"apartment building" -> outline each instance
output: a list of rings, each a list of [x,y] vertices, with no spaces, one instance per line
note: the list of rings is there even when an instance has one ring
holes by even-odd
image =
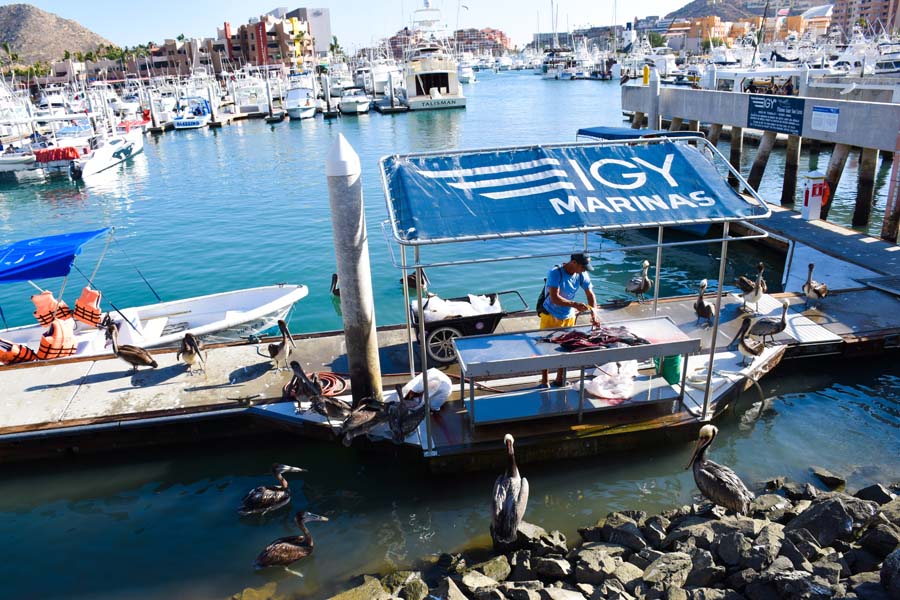
[[[900,5],[900,0],[835,0],[832,15],[832,24],[838,26],[847,39],[851,36],[854,25],[861,25],[866,31],[879,32],[883,29],[887,31],[895,31],[900,29],[900,17],[898,9]]]

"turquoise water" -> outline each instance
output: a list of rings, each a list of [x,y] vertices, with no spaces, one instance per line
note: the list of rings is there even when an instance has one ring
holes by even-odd
[[[9,597],[62,598],[219,598],[275,580],[280,593],[316,598],[348,585],[348,578],[388,566],[407,566],[423,555],[486,544],[490,489],[496,472],[431,478],[389,456],[361,455],[336,445],[276,436],[263,441],[240,441],[0,467],[0,578]],[[361,156],[378,322],[384,324],[403,320],[402,293],[378,224],[386,216],[376,161],[387,153],[572,140],[579,126],[621,124],[617,83],[544,81],[528,74],[490,74],[468,89],[469,108],[459,111],[307,121],[269,126],[257,120],[214,131],[178,132],[147,140],[146,150],[129,165],[82,184],[36,178],[0,182],[0,242],[101,226],[116,226],[119,244],[111,247],[97,281],[107,296],[122,305],[155,301],[133,269],[135,264],[165,299],[285,281],[308,284],[311,296],[300,303],[290,322],[294,332],[341,328],[328,288],[334,266],[324,156],[339,132],[343,133]],[[730,465],[749,482],[781,475],[808,482],[808,465],[820,464],[849,477],[850,488],[900,479],[900,380],[893,357],[852,366],[786,364],[764,383],[766,404],[751,390],[724,419],[711,458]],[[692,447],[682,444],[629,453],[526,467],[532,493],[527,519],[568,535],[617,508],[657,510],[690,501],[696,489],[685,467]],[[293,506],[326,515],[331,522],[310,524],[317,543],[314,557],[296,567],[305,575],[299,579],[280,571],[253,572],[252,561],[269,540],[294,532],[286,512],[262,521],[239,519],[235,509],[246,490],[269,481],[268,467],[274,461],[304,466],[310,473],[292,476]],[[550,261],[543,259],[469,268],[457,267],[430,271],[434,289],[445,296],[519,288],[531,302]],[[691,292],[700,278],[716,278],[718,244],[664,252],[662,294]],[[623,297],[622,286],[648,254],[616,250],[623,244],[656,239],[631,234],[606,238],[596,279],[599,299]],[[0,287],[0,304],[11,324],[30,321],[30,286]],[[729,251],[728,277],[752,270],[757,253]],[[852,212],[853,162],[838,193],[838,217]],[[780,154],[774,153],[762,192],[778,198]],[[548,250],[546,241],[527,241],[516,250],[569,252],[576,242],[566,239]],[[76,263],[89,274],[103,246],[98,240]],[[776,257],[764,254],[772,285],[781,277]],[[453,252],[456,256],[477,256],[497,249],[481,245]],[[74,273],[67,299],[84,283]]]

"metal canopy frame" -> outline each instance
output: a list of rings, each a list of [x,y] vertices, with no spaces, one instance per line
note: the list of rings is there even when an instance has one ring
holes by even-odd
[[[407,278],[411,270],[415,275],[417,308],[419,316],[423,315],[423,298],[424,268],[509,261],[514,260],[568,256],[568,253],[545,253],[430,262],[422,262],[421,247],[455,243],[511,239],[529,237],[583,234],[583,252],[590,254],[602,254],[605,250],[601,247],[590,249],[588,234],[651,228],[658,228],[657,243],[622,247],[617,247],[616,251],[656,249],[653,309],[653,316],[658,316],[659,282],[663,247],[685,246],[721,242],[722,246],[715,304],[716,312],[710,344],[709,365],[713,364],[721,312],[723,283],[729,242],[767,238],[769,233],[748,221],[768,218],[771,214],[768,204],[714,146],[700,135],[675,139],[655,138],[542,145],[547,148],[578,146],[639,145],[666,142],[703,146],[735,177],[739,185],[738,193],[749,197],[765,210],[763,214],[739,218],[700,219],[564,229],[445,238],[430,240],[407,240],[400,235],[391,219],[383,221],[381,225],[387,243],[393,266],[401,269],[404,283],[403,292],[410,376],[416,376],[410,310],[410,296]],[[425,319],[418,318],[419,359],[422,369],[424,400],[426,407],[426,433],[425,456],[436,456],[432,436],[431,409],[428,385]],[[663,234],[666,227],[697,224],[723,225],[722,236],[715,239],[702,239],[663,243]],[[509,151],[534,148],[534,145],[491,149],[421,153],[417,157],[456,155],[488,150]],[[708,368],[706,379],[703,410],[698,419],[705,422],[709,417],[709,405],[713,368]],[[754,233],[734,238],[730,233],[730,225],[733,221],[739,223]],[[381,168],[383,189],[390,216],[390,192],[385,169]],[[395,257],[393,243],[400,246],[399,264]],[[413,248],[413,262],[408,262],[407,247]],[[389,157],[383,157],[379,162],[382,167]],[[688,369],[686,360],[683,370]]]

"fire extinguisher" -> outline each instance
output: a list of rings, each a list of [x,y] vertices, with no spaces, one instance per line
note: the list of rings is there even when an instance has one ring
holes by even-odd
[[[822,207],[826,206],[829,200],[830,196],[830,187],[828,182],[824,181],[822,184]]]

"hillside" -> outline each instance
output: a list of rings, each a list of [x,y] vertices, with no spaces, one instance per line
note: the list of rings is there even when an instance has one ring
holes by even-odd
[[[66,49],[72,53],[94,51],[99,44],[112,45],[110,41],[85,28],[75,21],[62,18],[56,15],[26,4],[0,5],[0,43],[9,43],[11,51],[19,56],[18,64],[30,64],[37,61],[50,61],[61,60]],[[0,60],[6,61],[5,53],[0,50]]]
[[[762,15],[761,10],[758,15],[755,11],[751,12],[741,7],[741,0],[694,0],[677,10],[665,16],[668,18],[696,18],[708,16],[718,16],[724,21],[733,21],[742,19],[756,15],[756,16]]]

